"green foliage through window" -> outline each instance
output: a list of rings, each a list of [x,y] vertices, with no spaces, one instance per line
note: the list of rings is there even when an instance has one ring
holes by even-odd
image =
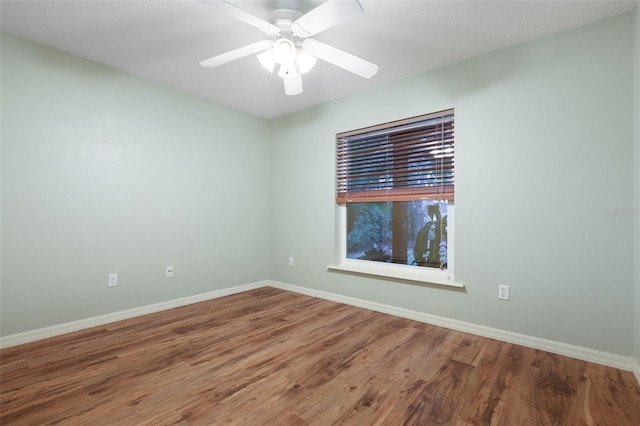
[[[422,201],[392,202],[359,202],[347,204],[347,258],[384,262],[389,262],[426,267],[446,269],[448,253],[447,248],[447,201],[420,200]]]

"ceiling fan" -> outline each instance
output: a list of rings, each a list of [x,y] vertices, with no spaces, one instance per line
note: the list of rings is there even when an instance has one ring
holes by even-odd
[[[286,95],[296,95],[302,93],[303,89],[301,75],[311,70],[320,59],[365,78],[370,78],[376,75],[378,69],[377,65],[346,52],[323,43],[310,37],[363,13],[363,9],[358,0],[328,0],[305,14],[299,13],[300,0],[276,0],[277,8],[270,13],[267,22],[224,0],[199,0],[218,11],[260,29],[268,38],[207,59],[200,62],[203,67],[215,67],[249,55],[255,54],[264,68],[272,74],[277,68],[277,75],[283,79]]]

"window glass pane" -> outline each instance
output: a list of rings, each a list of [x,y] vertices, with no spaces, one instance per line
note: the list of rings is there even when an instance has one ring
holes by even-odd
[[[447,201],[421,200],[422,201],[351,203],[347,203],[347,258],[394,263],[423,267],[446,269],[447,265]]]

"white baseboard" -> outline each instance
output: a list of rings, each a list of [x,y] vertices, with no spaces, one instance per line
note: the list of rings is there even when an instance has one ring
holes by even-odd
[[[120,311],[94,317],[23,332],[10,335],[0,338],[0,348],[4,348],[64,334],[131,318],[174,308],[226,296],[251,290],[267,286],[267,281],[258,282],[246,284],[181,298]]]
[[[268,281],[268,286],[346,304],[430,324],[528,347],[586,361],[613,367],[628,371],[634,370],[634,363],[633,358],[540,338],[447,318],[388,305],[322,291],[274,281]],[[640,370],[636,361],[635,368],[635,375],[640,383]]]
[[[640,384],[640,368],[639,361],[632,358],[545,339],[447,318],[384,304],[275,281],[261,281],[186,297],[116,312],[94,317],[10,335],[0,338],[0,348],[4,348],[64,334],[148,314],[243,292],[267,286],[384,313],[481,336],[529,347],[633,372]]]

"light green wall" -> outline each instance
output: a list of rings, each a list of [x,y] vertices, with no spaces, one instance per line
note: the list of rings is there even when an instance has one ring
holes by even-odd
[[[266,279],[267,275],[268,206],[268,122],[83,59],[3,33],[2,40],[2,241],[1,334],[6,335]],[[119,273],[119,286],[107,288],[107,273]],[[166,280],[163,269],[169,264],[175,267],[175,278]]]
[[[271,131],[269,275],[270,279],[557,341],[628,356],[633,355],[634,307],[632,218],[607,217],[606,211],[633,208],[633,108],[632,15],[627,14],[437,70],[272,121]],[[334,139],[337,132],[448,108],[456,109],[456,208],[455,231],[456,280],[466,284],[466,291],[395,282],[326,271],[326,266],[335,262]],[[511,302],[497,300],[497,284],[511,285]],[[288,256],[295,256],[295,267],[287,266]]]

